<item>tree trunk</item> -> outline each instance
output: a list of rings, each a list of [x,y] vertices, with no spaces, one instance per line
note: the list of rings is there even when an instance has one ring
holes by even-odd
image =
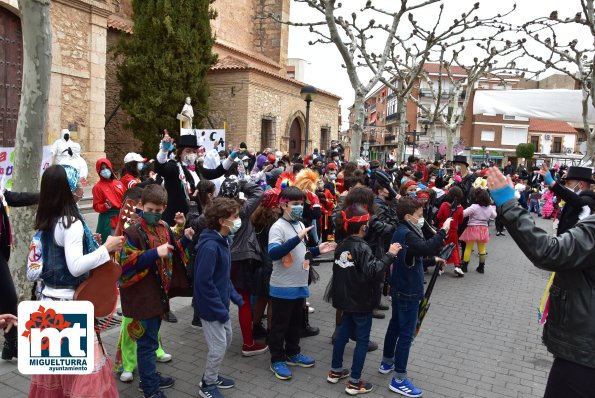
[[[446,159],[452,161],[454,156],[453,152],[454,148],[454,139],[456,135],[456,127],[453,129],[451,125],[447,126],[446,127],[447,140],[446,145]]]
[[[19,5],[23,35],[23,74],[22,93],[16,134],[13,188],[14,192],[35,192],[39,190],[40,180],[39,172],[42,156],[42,150],[48,106],[52,55],[51,49],[50,0],[19,0]],[[19,301],[30,297],[30,285],[26,279],[26,264],[36,211],[36,207],[19,207],[11,209],[11,219],[19,221],[13,223],[14,246],[10,262],[10,267]]]
[[[429,136],[428,140],[429,150],[428,161],[432,162],[434,161],[436,156],[435,143],[436,128],[435,123],[430,124]]]
[[[397,131],[397,136],[396,136],[398,152],[397,158],[400,161],[407,160],[405,142],[407,138],[406,135],[407,130],[406,105],[406,100],[398,98],[397,106],[399,118],[399,127]]]
[[[587,145],[585,154],[582,159],[583,163],[593,162],[593,158],[595,151],[595,132],[591,132],[591,130],[588,118],[588,113],[589,99],[590,93],[586,87],[582,91],[582,110],[583,128],[585,132],[587,139]]]
[[[349,161],[356,161],[360,158],[361,150],[362,135],[364,124],[364,96],[356,93],[354,104],[355,120],[352,126],[352,131],[350,149]]]

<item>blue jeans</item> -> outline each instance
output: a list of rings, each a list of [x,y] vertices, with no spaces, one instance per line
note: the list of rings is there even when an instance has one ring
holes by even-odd
[[[156,371],[156,359],[155,352],[159,346],[158,341],[158,334],[161,323],[161,317],[155,317],[140,321],[144,329],[144,333],[141,337],[137,339],[137,364],[143,391],[145,397],[149,397],[158,392],[160,379]]]
[[[540,213],[540,208],[539,201],[536,199],[531,199],[530,201],[529,212],[531,212],[535,211],[535,213],[539,215]]]
[[[383,362],[390,364],[394,362],[396,377],[401,380],[407,377],[407,364],[411,345],[413,340],[418,318],[419,306],[419,302],[414,300],[405,300],[396,293],[392,293],[392,316],[388,326],[384,342],[383,357]]]
[[[341,323],[337,330],[335,343],[333,347],[332,362],[332,369],[336,371],[342,370],[344,350],[352,332],[355,331],[356,339],[356,345],[354,350],[353,359],[351,370],[351,378],[355,381],[359,381],[361,375],[367,352],[372,324],[372,312],[366,313],[343,312]]]

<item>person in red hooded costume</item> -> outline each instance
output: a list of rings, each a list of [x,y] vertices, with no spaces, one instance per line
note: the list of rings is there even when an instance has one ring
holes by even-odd
[[[99,213],[96,232],[101,234],[102,242],[106,241],[108,236],[112,234],[114,228],[116,227],[118,214],[123,202],[123,196],[126,190],[124,186],[116,177],[113,171],[111,162],[106,158],[99,158],[96,163],[96,170],[99,175],[100,179],[94,186],[92,190],[93,198],[93,207],[95,211]]]

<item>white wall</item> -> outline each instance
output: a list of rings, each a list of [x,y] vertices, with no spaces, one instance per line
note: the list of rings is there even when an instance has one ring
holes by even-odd
[[[575,149],[576,141],[576,134],[555,134],[549,133],[531,132],[531,135],[539,135],[540,138],[539,143],[541,149],[540,152],[544,154],[549,155],[552,149],[555,136],[556,137],[562,137],[562,153],[566,153],[565,150],[567,148],[571,148],[572,152],[570,153],[574,153]],[[544,139],[546,135],[550,136],[549,140]],[[530,139],[527,140],[530,142]]]

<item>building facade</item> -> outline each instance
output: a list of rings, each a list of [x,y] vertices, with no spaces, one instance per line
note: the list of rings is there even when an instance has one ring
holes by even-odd
[[[95,160],[105,155],[104,127],[105,123],[106,52],[107,20],[114,10],[114,1],[96,0],[52,0],[50,8],[52,35],[52,62],[47,125],[44,137],[44,143],[51,143],[59,137],[61,129],[69,127],[73,139],[80,143],[82,154],[94,171]],[[0,45],[5,46],[5,51],[0,53],[0,80],[6,84],[0,84],[0,138],[2,146],[13,146],[20,103],[22,68],[22,35],[17,0],[0,0],[0,25],[5,29],[0,29]],[[90,180],[94,178],[96,173],[90,173]]]

